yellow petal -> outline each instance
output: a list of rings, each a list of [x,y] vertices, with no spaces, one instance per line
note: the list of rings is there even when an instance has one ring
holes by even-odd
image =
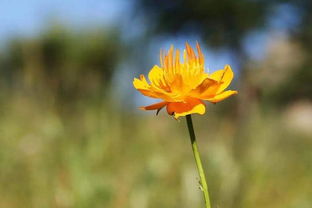
[[[169,93],[166,92],[166,89],[164,89],[157,87],[149,85],[144,76],[145,75],[140,75],[140,79],[136,78],[134,78],[133,82],[133,86],[144,95],[150,97],[154,98],[158,98],[169,101],[173,101],[172,100]]]
[[[156,65],[151,69],[151,70],[148,75],[148,77],[151,82],[151,84],[155,86],[156,87],[161,88],[165,85],[164,78],[164,73],[163,69]]]
[[[201,100],[192,98],[188,98],[185,102],[172,102],[167,104],[167,110],[168,114],[172,115],[176,118],[187,115],[196,113],[201,114],[201,115],[205,113],[205,107],[204,103]]]
[[[217,92],[218,93],[220,93],[226,89],[230,84],[234,76],[234,74],[230,66],[228,65],[227,64],[224,68],[224,69],[216,71],[216,72],[213,73],[208,77],[215,80],[221,82],[220,86]]]
[[[134,78],[133,82],[133,86],[137,89],[148,89],[150,86],[147,82],[144,76],[145,75],[140,75],[140,79]]]
[[[237,91],[227,90],[229,91],[225,91],[217,95],[212,98],[206,99],[204,99],[213,103],[216,103],[221,101],[227,98],[232,95],[234,95],[238,93]]]
[[[197,114],[195,113],[202,115],[205,113],[205,105],[203,104],[199,104],[195,106],[194,107],[194,108],[188,111],[181,113],[175,113],[174,117],[177,119],[178,118],[182,116],[185,116],[191,114]]]
[[[158,98],[158,97],[151,89],[150,91],[150,86],[147,82],[144,76],[145,75],[140,75],[140,79],[134,78],[133,82],[133,86],[144,95],[147,96],[154,98]]]
[[[211,97],[211,96],[216,94],[216,90],[217,91],[220,84],[216,81],[212,79],[208,78],[207,78],[203,80],[201,84],[196,87],[195,89],[190,92],[190,95],[193,97],[202,98],[202,99],[207,97]]]

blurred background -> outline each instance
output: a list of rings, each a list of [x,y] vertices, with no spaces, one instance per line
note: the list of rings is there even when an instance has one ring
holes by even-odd
[[[158,208],[172,208],[203,207],[203,201],[184,118],[176,121],[162,111],[156,118],[154,112],[141,112],[137,107],[155,102],[136,92],[132,85],[133,78],[149,71],[153,65],[158,64],[159,50],[169,48],[171,43],[182,50],[186,41],[194,46],[197,40],[201,45],[205,54],[207,71],[212,72],[229,63],[235,72],[235,78],[230,88],[239,90],[239,94],[216,105],[207,104],[207,113],[203,116],[194,115],[193,119],[207,176],[213,208],[312,208],[312,1],[248,0],[148,0],[89,0],[46,1],[34,0],[2,0],[0,7],[0,207],[7,208]]]

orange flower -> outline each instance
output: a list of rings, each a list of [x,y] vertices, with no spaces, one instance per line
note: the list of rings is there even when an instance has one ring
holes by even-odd
[[[198,43],[196,45],[198,54],[196,55],[194,51],[187,42],[185,51],[184,49],[183,57],[184,63],[180,62],[180,54],[179,50],[174,51],[173,45],[170,49],[167,54],[163,55],[163,52],[160,53],[160,66],[155,65],[151,70],[148,75],[150,83],[148,83],[144,75],[140,75],[139,79],[134,77],[133,86],[145,96],[161,99],[164,101],[149,106],[141,107],[144,110],[157,110],[157,114],[163,107],[166,107],[168,114],[172,115],[176,118],[190,114],[196,113],[201,114],[205,114],[205,105],[203,101],[206,100],[213,103],[216,103],[221,101],[232,95],[237,94],[237,91],[228,90],[224,91],[230,84],[234,75],[229,65],[227,65],[222,69],[210,74],[206,73],[204,70],[204,57]]]

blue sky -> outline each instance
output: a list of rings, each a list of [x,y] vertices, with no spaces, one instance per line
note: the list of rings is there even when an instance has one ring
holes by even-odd
[[[123,36],[126,42],[129,41],[136,35],[140,36],[144,31],[145,23],[143,18],[130,18],[130,14],[132,9],[133,0],[2,0],[0,4],[0,46],[8,39],[13,36],[21,36],[25,37],[35,35],[47,28],[49,23],[54,22],[60,23],[73,28],[85,28],[83,27],[118,25],[123,28]],[[268,27],[264,30],[258,30],[252,31],[245,38],[244,43],[244,47],[248,55],[255,60],[260,60],[265,57],[266,43],[269,35],[273,30],[286,34],[289,29],[295,28],[299,21],[300,17],[299,12],[288,4],[282,4],[274,9],[267,22]],[[166,37],[166,39],[157,38],[154,42],[158,45],[154,49],[153,54],[159,50],[159,44],[163,49],[169,48],[171,44],[175,44],[178,48],[183,47],[185,41],[193,42],[200,41],[196,34],[192,37],[185,37],[182,33],[179,37]],[[207,59],[207,63],[214,63],[208,68],[221,68],[224,62],[231,62],[231,56],[226,50],[212,51],[206,50]]]
[[[143,31],[144,34],[144,18],[129,19],[133,2],[132,0],[2,0],[0,4],[0,46],[8,39],[13,36],[21,36],[25,37],[35,35],[47,28],[49,23],[54,22],[60,23],[75,28],[80,28],[96,26],[106,26],[119,24],[122,29],[124,38],[128,41],[131,41],[132,36],[136,34],[140,36]],[[295,28],[299,21],[299,12],[287,4],[282,4],[274,9],[271,15],[268,19],[267,24],[268,26],[266,30],[259,30],[251,31],[244,41],[244,46],[247,53],[253,59],[258,60],[264,58],[265,54],[266,44],[270,31],[277,31],[286,34],[288,29]],[[154,49],[153,54],[159,51],[159,44],[163,49],[169,48],[172,43],[179,48],[183,46],[185,41],[193,42],[200,41],[196,34],[192,37],[185,37],[182,33],[179,37],[167,37],[164,39],[159,38],[154,41],[157,45]],[[208,68],[221,68],[224,62],[231,62],[231,56],[226,50],[212,51],[206,50],[208,63],[214,63]]]
[[[29,36],[36,34],[47,27],[47,25],[52,21],[60,22],[66,25],[76,27],[83,27],[95,25],[99,25],[103,26],[108,25],[114,25],[129,16],[133,2],[132,0],[48,0],[2,0],[0,4],[0,40],[3,40],[12,36],[12,35]],[[298,11],[286,4],[282,4],[281,6],[277,7],[268,20],[269,27],[284,32],[288,29],[295,27],[298,22]],[[257,59],[257,54],[263,54],[263,43],[265,40],[267,35],[266,31],[253,31],[246,39],[245,43],[247,52],[249,50],[250,55]],[[131,27],[134,28],[139,28],[139,26],[143,24],[137,24],[137,27]],[[254,43],[259,43],[258,45]]]
[[[98,25],[107,25],[116,23],[129,8],[130,1],[120,0],[42,0],[2,0],[0,4],[0,39],[7,38],[13,35],[20,35],[25,36],[34,35],[44,28],[46,24],[52,21],[61,21],[66,24],[75,26]]]

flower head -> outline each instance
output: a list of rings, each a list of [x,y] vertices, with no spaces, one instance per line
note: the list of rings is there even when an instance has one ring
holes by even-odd
[[[180,61],[180,50],[174,50],[172,45],[167,54],[164,54],[161,50],[160,57],[160,66],[156,65],[151,69],[148,75],[149,83],[147,81],[144,75],[140,75],[139,79],[134,77],[133,86],[144,95],[149,97],[161,99],[162,101],[149,106],[141,107],[144,110],[157,110],[157,114],[163,107],[166,107],[168,114],[172,115],[176,118],[190,114],[196,113],[201,114],[205,114],[205,107],[204,100],[214,103],[219,102],[232,95],[237,94],[237,91],[225,90],[230,84],[234,75],[229,65],[227,65],[222,69],[210,74],[206,73],[204,69],[204,57],[198,43],[196,45],[197,55],[188,43],[186,43],[186,47],[183,53],[183,62]]]

